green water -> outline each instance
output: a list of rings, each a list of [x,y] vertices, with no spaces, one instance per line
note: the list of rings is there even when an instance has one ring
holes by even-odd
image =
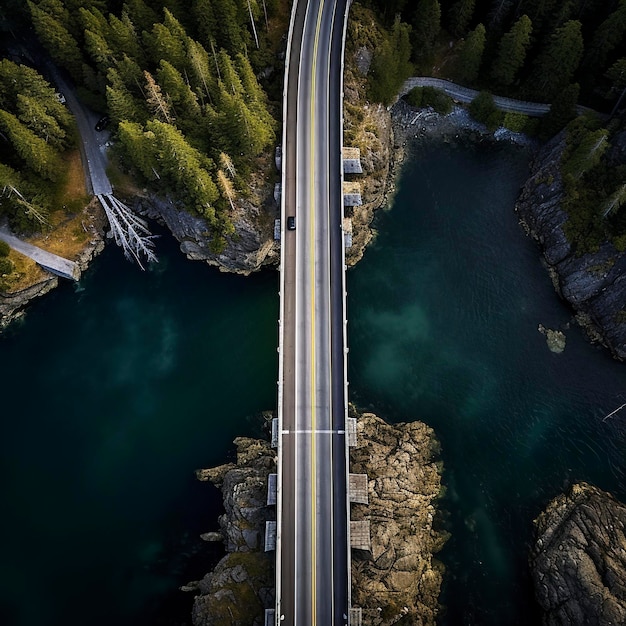
[[[111,246],[77,286],[66,284],[32,306],[26,320],[0,338],[0,492],[3,498],[0,528],[0,624],[10,626],[169,626],[189,624],[191,600],[176,588],[204,574],[221,555],[220,548],[198,541],[198,534],[215,528],[222,508],[218,490],[196,481],[192,470],[232,459],[234,436],[263,434],[260,411],[276,407],[278,276],[273,270],[244,279],[184,260],[169,237],[158,241],[160,263],[144,274],[125,262]],[[439,557],[448,568],[442,601],[448,606],[443,624],[538,624],[526,563],[533,519],[550,498],[573,480],[587,479],[626,500],[623,415],[602,423],[602,417],[626,400],[626,368],[588,344],[574,325],[568,331],[566,352],[552,355],[536,326],[565,327],[572,313],[556,299],[534,245],[523,236],[511,209],[520,184],[527,174],[528,154],[511,146],[429,144],[419,147],[404,170],[394,208],[377,218],[378,237],[359,265],[348,273],[351,399],[393,421],[422,419],[434,427],[442,443],[447,490],[443,523],[454,535]]]
[[[379,237],[360,265],[349,274],[350,377],[353,400],[395,422],[420,419],[433,426],[442,443],[447,495],[441,504],[445,510],[445,526],[454,535],[439,557],[448,569],[442,601],[448,606],[444,624],[539,624],[526,562],[533,520],[547,502],[572,481],[586,480],[626,498],[624,443],[626,414],[602,423],[602,417],[626,401],[626,367],[611,360],[603,350],[589,345],[574,324],[568,329],[565,353],[551,354],[536,326],[566,329],[572,314],[556,297],[535,245],[523,235],[512,210],[519,188],[527,176],[529,156],[525,150],[505,144],[454,145],[433,141],[418,145],[404,169],[393,208],[378,218]]]
[[[216,490],[195,480],[192,470],[226,461],[235,435],[261,435],[262,424],[256,413],[275,406],[277,297],[278,277],[275,271],[248,278],[224,275],[207,267],[185,261],[167,238],[159,241],[162,262],[143,274],[124,261],[116,248],[109,248],[77,288],[67,284],[30,309],[26,323],[13,329],[0,341],[2,396],[0,492],[3,498],[0,544],[0,621],[3,625],[174,624],[176,614],[190,615],[190,606],[175,589],[190,576],[203,574],[220,552],[196,539],[200,533],[216,529],[221,503]]]

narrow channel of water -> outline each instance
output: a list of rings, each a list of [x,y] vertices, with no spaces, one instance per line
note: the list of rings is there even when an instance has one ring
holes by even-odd
[[[416,145],[402,172],[393,208],[378,216],[379,236],[362,261],[349,275],[350,381],[354,400],[392,421],[422,420],[434,427],[442,444],[447,494],[443,502],[452,538],[439,556],[448,569],[442,601],[448,606],[442,624],[527,625],[539,623],[526,562],[533,520],[548,501],[572,481],[587,480],[626,500],[625,415],[602,423],[602,417],[626,401],[626,366],[613,361],[604,350],[590,345],[571,321],[571,312],[557,299],[534,244],[524,236],[513,211],[516,196],[528,172],[528,152],[508,144],[430,141]],[[550,353],[537,325],[566,330],[567,346],[562,354]]]

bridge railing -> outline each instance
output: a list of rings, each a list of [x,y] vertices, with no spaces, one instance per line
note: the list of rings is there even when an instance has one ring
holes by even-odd
[[[283,91],[282,114],[282,122],[283,126],[282,135],[280,227],[281,254],[280,259],[280,280],[279,287],[280,303],[278,337],[279,366],[277,386],[278,447],[276,499],[277,504],[276,515],[276,559],[275,563],[276,571],[275,604],[275,625],[279,626],[280,620],[281,589],[282,533],[281,521],[282,517],[282,455],[283,407],[283,391],[284,365],[283,361],[284,333],[284,304],[285,274],[284,270],[285,262],[286,200],[285,188],[286,184],[286,157],[287,119],[287,106],[289,73],[297,0],[293,4],[291,14],[287,42]]]

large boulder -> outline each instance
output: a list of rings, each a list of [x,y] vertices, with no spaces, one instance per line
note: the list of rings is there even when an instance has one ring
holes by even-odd
[[[548,626],[614,626],[626,624],[626,506],[607,493],[586,483],[575,484],[567,493],[557,496],[536,520],[536,541],[531,550],[530,561],[537,599],[544,610],[544,624]]]

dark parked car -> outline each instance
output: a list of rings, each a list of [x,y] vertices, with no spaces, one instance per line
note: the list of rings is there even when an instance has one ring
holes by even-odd
[[[102,116],[98,121],[95,126],[95,130],[99,132],[100,131],[104,130],[108,125],[111,119],[107,116]]]
[[[295,230],[296,226],[295,220],[295,216],[288,216],[287,221],[287,226],[288,230]]]

